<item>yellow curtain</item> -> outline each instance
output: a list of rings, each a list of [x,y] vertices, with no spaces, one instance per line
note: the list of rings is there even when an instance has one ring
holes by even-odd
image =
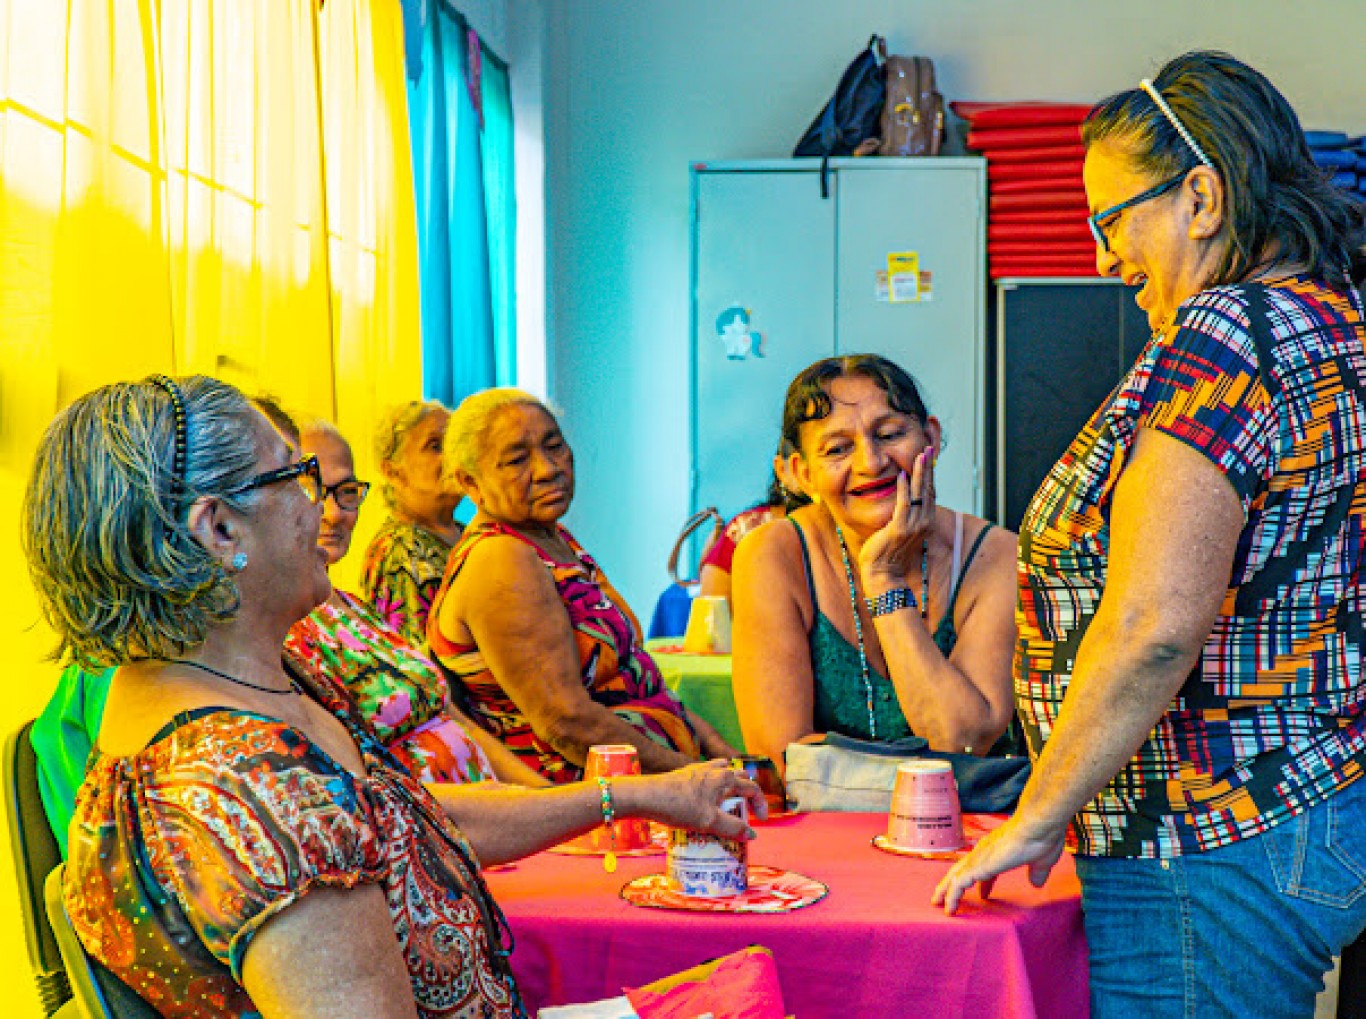
[[[0,735],[42,710],[56,670],[40,661],[53,644],[39,617],[18,545],[19,507],[36,442],[53,413],[92,387],[157,371],[215,374],[253,392],[270,391],[295,411],[335,418],[357,448],[359,474],[369,476],[371,423],[384,404],[420,396],[417,261],[399,0],[268,0],[0,0],[0,585],[0,637],[10,680],[0,701]],[[22,973],[26,965],[16,922],[0,938],[0,972]],[[1,863],[0,912],[15,917],[9,866]],[[364,518],[372,529],[381,513],[371,506]]]

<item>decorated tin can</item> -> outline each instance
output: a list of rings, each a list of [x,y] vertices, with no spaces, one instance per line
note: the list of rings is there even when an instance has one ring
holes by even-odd
[[[671,882],[685,895],[701,897],[729,897],[745,892],[748,886],[748,844],[746,840],[728,838],[686,829],[672,829],[667,864],[667,875]],[[743,797],[733,797],[721,803],[721,809],[747,820],[747,806]]]

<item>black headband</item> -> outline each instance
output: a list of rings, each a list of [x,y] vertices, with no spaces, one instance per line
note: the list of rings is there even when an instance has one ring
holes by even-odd
[[[175,421],[175,446],[171,487],[172,496],[178,495],[185,490],[185,479],[188,438],[188,425],[183,396],[179,387],[171,378],[163,374],[151,376],[150,381],[165,390],[171,400]]]

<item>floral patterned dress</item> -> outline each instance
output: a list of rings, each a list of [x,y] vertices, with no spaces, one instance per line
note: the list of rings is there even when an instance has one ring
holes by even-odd
[[[386,625],[374,611],[350,594],[339,592],[343,606],[328,601],[293,626],[285,642],[286,651],[315,674],[324,675],[346,687],[355,701],[360,714],[387,748],[420,780],[426,782],[467,783],[494,779],[493,768],[484,753],[458,722],[447,714],[448,688],[437,666]]]
[[[185,1018],[259,1015],[240,983],[244,957],[262,924],[316,887],[348,888],[374,883],[383,890],[420,1016],[486,1018],[526,1016],[506,959],[504,919],[483,883],[473,849],[429,794],[353,718],[337,693],[312,682],[310,693],[347,725],[362,754],[366,773],[358,778],[289,724],[246,710],[208,707],[178,715],[140,752],[122,759],[95,752],[77,801],[64,887],[64,904],[87,951],[164,1014]]]
[[[509,536],[531,545],[552,577],[572,626],[584,686],[591,698],[655,741],[696,759],[700,754],[698,743],[682,705],[664,684],[656,664],[641,645],[641,629],[634,615],[594,562],[564,527],[558,532],[574,552],[574,562],[557,562],[523,535],[500,524],[490,522],[469,528],[450,556],[446,579],[435,601],[428,634],[431,653],[465,685],[475,719],[495,735],[532,768],[558,784],[580,780],[583,769],[566,759],[536,734],[524,713],[506,692],[476,646],[455,643],[438,630],[439,602],[461,571],[477,542],[499,535]]]
[[[366,551],[360,580],[361,592],[388,628],[400,634],[414,647],[425,647],[427,618],[434,597],[440,587],[452,547],[439,535],[423,527],[389,517],[376,533]]]

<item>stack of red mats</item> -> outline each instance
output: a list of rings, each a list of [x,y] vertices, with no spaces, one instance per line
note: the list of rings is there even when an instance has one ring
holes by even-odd
[[[1086,222],[1088,210],[1082,183],[1083,152],[1079,127],[1091,107],[1071,104],[953,102],[952,109],[970,123],[967,146],[987,157],[989,194],[988,235],[989,274],[993,279],[1006,276],[1082,276],[1095,274],[1095,247]]]

